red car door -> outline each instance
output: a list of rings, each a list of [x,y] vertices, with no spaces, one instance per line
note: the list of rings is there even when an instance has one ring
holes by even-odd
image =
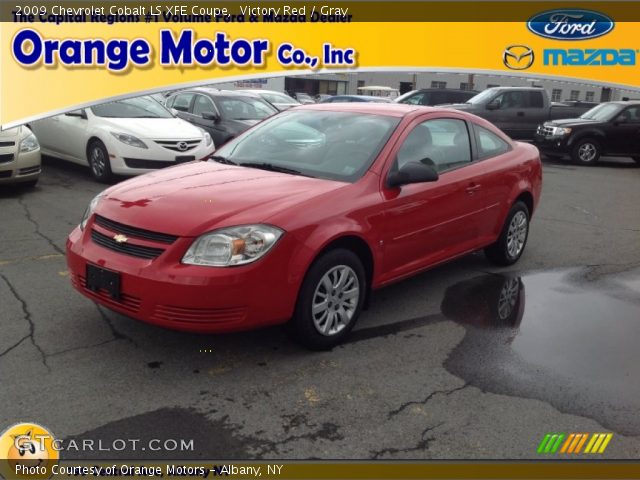
[[[383,173],[382,186],[383,203],[382,226],[383,261],[380,278],[381,284],[479,247],[480,224],[485,205],[482,193],[482,184],[477,181],[486,167],[480,162],[473,162],[469,126],[465,120],[453,113],[444,118],[435,118],[431,115],[419,117],[402,134]],[[416,161],[431,165],[439,174],[438,181],[412,184],[389,189],[383,181],[389,172],[407,163]]]

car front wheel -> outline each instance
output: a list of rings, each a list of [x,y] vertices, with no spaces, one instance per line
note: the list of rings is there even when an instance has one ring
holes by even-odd
[[[349,250],[337,249],[328,252],[319,258],[309,270],[303,282],[291,326],[298,341],[312,350],[328,350],[341,343],[353,328],[360,314],[364,301],[367,281],[364,268],[359,257]]]
[[[592,165],[598,162],[601,152],[600,147],[598,143],[591,139],[583,139],[576,144],[572,151],[572,158],[575,163],[586,165]]]
[[[513,205],[508,214],[501,233],[496,242],[485,249],[486,256],[494,263],[505,266],[512,265],[519,259],[523,252],[528,238],[530,213],[527,207],[524,203],[519,201]]]
[[[90,145],[88,149],[88,161],[93,177],[100,182],[107,183],[113,178],[109,156],[105,146],[101,141],[95,140]]]

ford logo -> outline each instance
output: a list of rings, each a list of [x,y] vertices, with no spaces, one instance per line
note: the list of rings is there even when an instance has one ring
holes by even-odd
[[[614,27],[614,23],[612,19],[604,14],[589,10],[575,9],[561,9],[543,12],[531,17],[527,23],[528,29],[537,35],[547,38],[562,40],[584,40],[602,36],[610,32]]]

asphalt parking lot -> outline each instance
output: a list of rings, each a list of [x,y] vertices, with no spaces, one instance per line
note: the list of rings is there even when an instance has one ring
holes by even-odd
[[[221,336],[194,335],[158,329],[98,307],[72,290],[64,258],[65,237],[77,224],[90,199],[103,188],[85,169],[47,158],[39,186],[31,190],[15,188],[0,190],[0,426],[26,420],[44,424],[60,439],[103,439],[106,444],[116,438],[194,439],[194,452],[98,451],[75,455],[86,458],[374,459],[540,458],[535,449],[547,432],[615,432],[604,458],[637,459],[640,454],[640,255],[640,169],[629,159],[606,159],[596,167],[583,167],[557,162],[545,162],[543,195],[523,258],[513,267],[497,270],[478,253],[378,292],[348,343],[329,352],[308,352],[290,341],[283,328]],[[513,313],[501,321],[495,307],[506,285],[514,292]]]

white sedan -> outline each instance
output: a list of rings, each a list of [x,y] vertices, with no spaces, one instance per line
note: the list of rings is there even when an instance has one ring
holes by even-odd
[[[41,146],[42,153],[73,162],[89,166],[93,175],[97,180],[105,182],[110,180],[113,174],[126,175],[136,175],[180,163],[207,158],[215,149],[211,136],[203,130],[175,116],[163,106],[151,97],[139,97],[134,99],[119,100],[37,121],[30,124]]]
[[[36,138],[33,134],[30,129],[24,126],[21,126],[7,130],[0,131],[0,184],[17,183],[29,186],[35,186],[38,180],[41,169],[41,162],[40,147]]]

